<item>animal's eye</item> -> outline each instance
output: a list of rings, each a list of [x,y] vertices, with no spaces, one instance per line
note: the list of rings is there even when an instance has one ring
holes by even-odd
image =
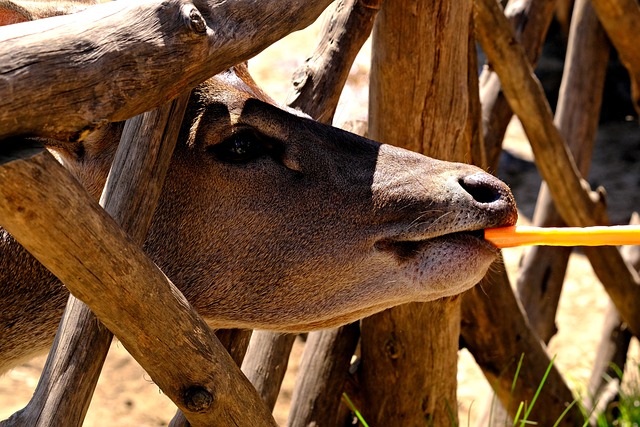
[[[223,141],[208,148],[219,160],[232,163],[245,163],[267,154],[269,149],[264,138],[261,138],[256,132],[249,130],[241,130]]]

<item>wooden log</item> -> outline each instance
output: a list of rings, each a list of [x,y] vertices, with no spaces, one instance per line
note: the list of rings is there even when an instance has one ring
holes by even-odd
[[[487,160],[488,170],[493,171],[497,170],[499,157],[502,150],[502,140],[513,113],[502,91],[499,77],[491,67],[484,67],[480,77],[480,94],[483,117],[483,135],[487,153]],[[537,63],[548,28],[552,20],[556,0],[510,0],[505,7],[505,15],[513,27],[516,39],[520,42],[527,58],[533,67]]]
[[[553,124],[553,117],[541,87],[532,70],[520,46],[516,41],[510,26],[497,3],[489,0],[474,0],[476,14],[476,34],[492,66],[500,77],[504,93],[513,110],[519,117],[532,146],[538,168],[550,186],[555,201],[562,200],[557,207],[568,223],[583,226],[607,223],[605,207],[589,190],[588,183],[582,179],[566,145],[557,129]]]
[[[595,420],[598,415],[605,413],[610,406],[615,404],[615,399],[619,398],[620,385],[623,379],[618,376],[618,370],[624,372],[628,350],[632,336],[626,325],[622,320],[615,306],[611,302],[608,306],[603,327],[601,340],[599,344],[587,391],[587,395],[583,405],[591,412],[591,423],[595,426]],[[636,271],[640,271],[640,246],[625,246],[621,251],[625,259]],[[640,223],[640,215],[633,213],[630,223],[636,225]]]
[[[374,26],[370,86],[369,136],[379,141],[394,144],[441,159],[469,162],[471,153],[470,141],[465,139],[469,104],[468,95],[468,34],[471,6],[470,1],[449,1],[415,2],[398,0],[383,3]],[[457,356],[460,321],[460,299],[454,298],[431,303],[403,305],[362,320],[361,349],[362,360],[359,377],[364,405],[361,411],[371,425],[395,425],[400,419],[404,425],[420,425],[449,426],[457,422],[456,384]]]
[[[472,152],[471,155],[471,163],[484,169],[489,171],[489,162],[488,155],[489,151],[485,143],[483,131],[482,111],[482,107],[479,90],[479,80],[477,76],[478,64],[478,52],[475,41],[473,16],[469,21],[468,45],[469,49],[468,54],[468,77],[469,99],[469,111],[465,131],[465,137],[470,143]]]
[[[339,409],[341,398],[348,375],[348,369],[351,358],[355,351],[359,340],[359,323],[353,323],[342,327],[311,333],[308,337],[295,386],[287,425],[291,427],[303,427],[312,425],[323,426],[332,426],[339,425],[338,420]]]
[[[296,334],[290,334],[280,333],[265,331],[255,331],[252,337],[248,348],[246,357],[243,362],[242,366],[242,370],[250,381],[254,386],[270,410],[273,410],[287,369],[290,352],[295,340]]]
[[[632,87],[632,99],[635,110],[640,116],[640,51],[637,46],[637,32],[640,25],[640,6],[636,0],[593,0],[593,6],[612,43],[615,47],[623,64],[628,69]]]
[[[216,331],[216,336],[238,366],[241,365],[252,335],[252,330],[226,329]],[[182,412],[183,411],[178,410],[170,422],[168,427],[189,427],[190,424]]]
[[[500,401],[512,417],[516,414],[521,401],[530,404],[551,362],[543,344],[532,331],[526,319],[522,307],[512,291],[504,267],[497,267],[491,269],[480,285],[467,292],[463,297],[461,334],[465,344],[474,357]],[[540,426],[553,426],[564,411],[574,400],[571,392],[557,368],[553,366],[529,418]],[[583,425],[584,420],[578,405],[574,405],[558,425],[563,426]],[[518,370],[518,359],[524,354],[523,366]],[[518,378],[513,389],[514,378]]]
[[[477,22],[476,33],[493,66],[500,77],[505,94],[512,108],[522,122],[534,152],[539,171],[548,184],[557,209],[567,224],[576,226],[607,225],[608,220],[602,198],[590,190],[588,184],[582,179],[563,139],[553,123],[550,110],[538,81],[534,77],[521,49],[514,39],[510,28],[498,4],[491,0],[474,0]],[[640,331],[640,317],[634,307],[640,299],[640,277],[622,258],[615,247],[584,248],[596,273],[625,321],[633,331]]]
[[[530,328],[521,307],[513,294],[503,266],[496,266],[480,286],[482,291],[474,290],[463,295],[462,314],[462,336],[464,342],[482,369],[499,399],[497,409],[492,409],[491,418],[495,426],[500,420],[509,418],[503,408],[508,408],[511,417],[515,417],[515,412],[520,402],[531,402],[535,392],[551,362],[542,344],[536,335]],[[557,370],[553,368],[546,386],[552,388],[552,394],[548,394],[548,389],[544,388],[541,397],[545,400],[537,403],[531,419],[542,425],[554,423],[559,416],[571,402],[572,394]],[[493,123],[505,127],[512,110],[505,108],[504,98],[496,92],[492,96],[484,99],[491,101]],[[524,20],[533,31],[528,33],[531,39],[532,32],[544,33],[539,23],[550,17],[550,7],[540,8],[544,2],[535,2],[528,5],[533,9],[538,6],[535,14],[526,15],[529,20]],[[580,425],[583,418],[575,405],[562,425]],[[500,146],[490,142],[492,146],[487,146],[490,167],[497,167],[497,154]],[[517,382],[517,389],[512,390],[512,380],[517,374],[517,358],[520,354],[526,357]],[[502,140],[502,133],[497,137],[495,130],[485,129],[485,136],[489,133],[489,139]],[[529,43],[528,48],[529,58],[537,57],[537,52],[532,52],[533,46]],[[504,337],[496,343],[495,336]],[[498,82],[493,89],[500,87]],[[537,28],[532,23],[538,22]]]
[[[604,32],[589,0],[577,0],[574,5],[569,36],[568,48],[558,102],[554,121],[577,163],[580,173],[584,176],[588,176],[598,123],[610,48]],[[517,289],[531,325],[539,336],[547,343],[555,333],[555,316],[571,248],[541,246],[532,248],[526,251],[521,262],[521,267],[517,282]],[[533,221],[534,225],[546,227],[560,227],[566,225],[556,210],[548,186],[544,182],[540,189]]]
[[[213,0],[193,2],[178,0],[157,1],[147,0],[139,2],[110,2],[91,7],[80,13],[2,27],[0,33],[0,140],[12,135],[34,135],[54,137],[60,140],[78,140],[105,121],[121,121],[166,103],[209,77],[249,58],[284,36],[313,22],[331,1],[327,0],[308,2],[288,0],[254,2],[250,0]],[[167,58],[171,59],[171,66],[167,66]]]
[[[77,313],[85,311],[86,306],[78,299],[70,298],[68,302],[54,342],[34,394],[27,406],[0,423],[2,427],[36,426],[40,427],[59,425],[62,421],[65,426],[81,426],[83,422],[111,342],[112,333],[98,322],[92,314],[78,318]],[[72,331],[79,327],[81,331],[88,327],[88,333],[61,333],[62,330]],[[69,351],[75,352],[76,358],[65,357]]]
[[[627,355],[632,335],[623,323],[615,306],[610,302],[607,308],[603,324],[602,335],[597,351],[585,398],[583,404],[590,416],[591,425],[596,425],[597,416],[605,415],[618,398],[623,378],[617,372],[624,372],[627,359]]]
[[[216,331],[216,336],[239,368],[242,364],[253,333],[253,330],[236,329],[225,329]]]
[[[567,42],[569,36],[571,19],[572,13],[574,6],[574,0],[557,0],[554,10],[554,16],[560,28],[560,31],[562,35],[563,41]]]
[[[255,391],[206,325],[176,288],[54,158],[46,150],[18,161],[0,161],[0,223],[9,232],[46,267],[60,278],[74,295],[87,304],[96,315],[120,340],[163,391],[182,410],[192,426],[212,425],[216,423],[252,426],[276,424]],[[15,144],[5,143],[1,145],[5,158],[15,157],[14,145],[25,145],[23,140]]]
[[[338,103],[339,98],[350,71],[351,66],[362,46],[370,35],[374,20],[382,0],[338,0],[335,6],[334,12],[329,19],[325,20],[318,43],[314,52],[293,75],[293,90],[288,94],[287,104],[291,107],[296,108],[324,123],[331,123]]]
[[[176,142],[189,97],[188,93],[162,107],[129,120],[125,125],[120,143],[100,203],[106,210],[141,247],[146,237]],[[63,419],[66,426],[82,425],[112,338],[111,332],[100,324],[86,305],[70,295],[65,313],[36,391],[26,408],[13,417],[17,425],[38,425],[56,425]]]

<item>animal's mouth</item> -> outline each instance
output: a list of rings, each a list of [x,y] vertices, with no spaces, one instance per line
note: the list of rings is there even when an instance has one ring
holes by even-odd
[[[475,230],[468,230],[449,233],[421,239],[397,239],[393,238],[379,240],[375,245],[376,249],[387,252],[392,252],[401,259],[409,259],[423,252],[426,246],[446,242],[451,242],[455,241],[462,242],[467,242],[471,245],[483,247],[498,254],[499,249],[484,238],[484,229],[479,229]]]

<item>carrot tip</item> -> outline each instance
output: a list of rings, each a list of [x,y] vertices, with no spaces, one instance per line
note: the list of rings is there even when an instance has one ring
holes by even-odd
[[[596,246],[619,245],[640,245],[640,226],[631,225],[627,226],[593,227],[570,227],[552,228],[524,226],[513,226],[484,229],[485,239],[500,248],[504,248],[528,245],[569,246]]]

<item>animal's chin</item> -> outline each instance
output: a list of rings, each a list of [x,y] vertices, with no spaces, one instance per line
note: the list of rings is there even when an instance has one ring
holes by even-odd
[[[483,230],[449,233],[425,240],[395,241],[387,241],[377,249],[386,252],[394,258],[402,275],[409,285],[415,301],[428,301],[459,294],[471,288],[482,279],[499,254],[499,249],[484,239],[484,234]]]

